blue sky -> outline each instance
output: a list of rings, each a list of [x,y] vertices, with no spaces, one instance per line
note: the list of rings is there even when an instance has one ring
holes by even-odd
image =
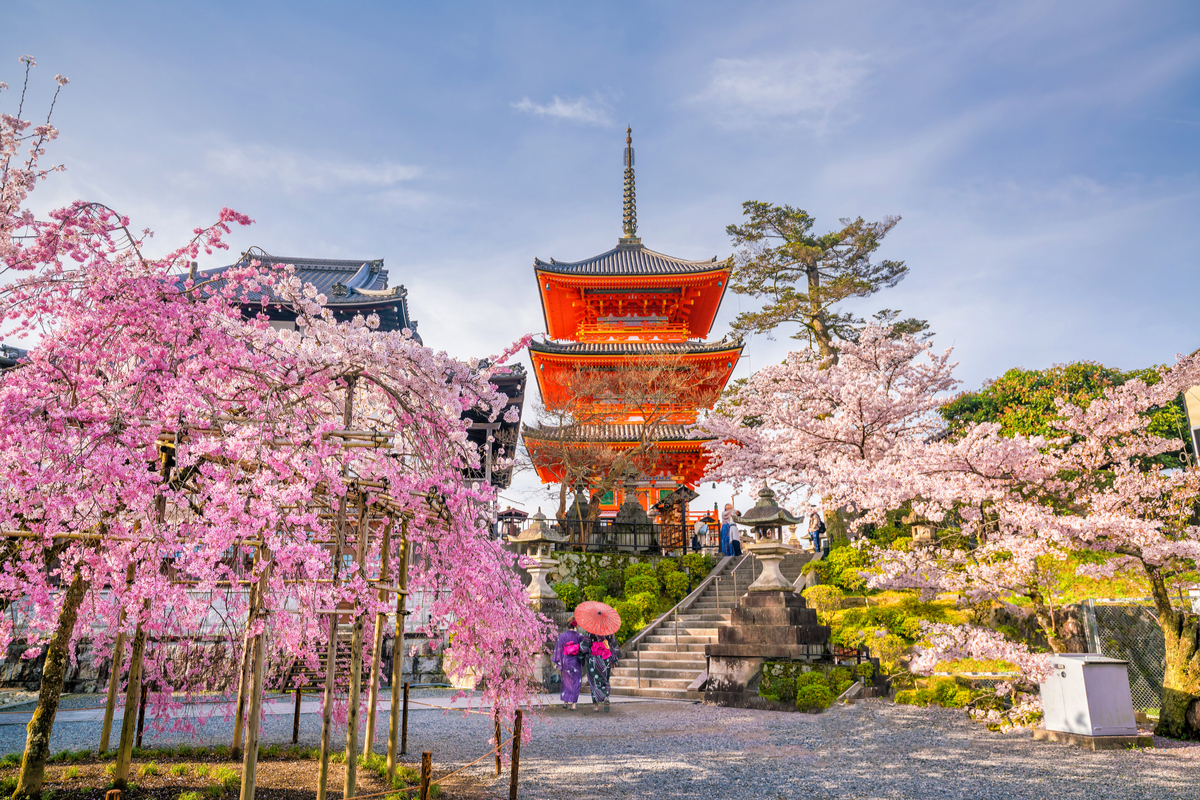
[[[1124,369],[1163,362],[1200,346],[1196,320],[1200,141],[1200,5],[1194,2],[484,3],[49,3],[9,0],[0,16],[0,80],[18,84],[22,52],[38,58],[32,108],[43,109],[57,72],[71,78],[54,117],[63,133],[50,155],[69,169],[38,190],[42,208],[80,197],[107,202],[156,232],[165,249],[227,204],[258,221],[232,241],[237,250],[255,244],[274,254],[385,259],[393,282],[405,283],[425,343],[461,356],[493,354],[519,335],[544,327],[531,270],[533,256],[573,261],[609,249],[620,233],[621,155],[626,124],[633,125],[637,160],[639,234],[650,248],[685,258],[725,257],[731,250],[724,230],[749,198],[799,206],[833,229],[839,217],[900,215],[882,255],[906,261],[912,274],[900,287],[865,303],[863,312],[887,306],[930,320],[939,347],[953,346],[968,389],[1009,368],[1092,358]],[[791,343],[783,333],[750,341],[739,374],[781,357]],[[740,303],[730,294],[714,331],[722,336]]]

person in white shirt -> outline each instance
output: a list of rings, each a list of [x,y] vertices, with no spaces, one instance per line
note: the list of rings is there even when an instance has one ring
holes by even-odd
[[[738,557],[742,555],[742,549],[739,529],[736,523],[731,523],[729,527],[729,535],[730,555]],[[740,516],[740,512],[733,511],[733,515]]]

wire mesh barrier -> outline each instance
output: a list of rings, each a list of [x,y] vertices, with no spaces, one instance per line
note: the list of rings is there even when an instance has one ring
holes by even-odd
[[[1159,627],[1155,610],[1149,601],[1124,599],[1120,601],[1086,600],[1083,605],[1083,615],[1090,651],[1104,656],[1124,660],[1129,663],[1128,672],[1133,705],[1136,710],[1157,713],[1160,707],[1162,685],[1165,669],[1165,644],[1162,631]]]

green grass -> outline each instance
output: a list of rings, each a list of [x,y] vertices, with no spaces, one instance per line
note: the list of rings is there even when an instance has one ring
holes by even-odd
[[[79,766],[71,766],[63,770],[62,777],[66,779],[73,779],[79,777],[81,773]]]
[[[151,761],[141,765],[138,771],[138,777],[144,777],[153,776],[158,774],[159,770],[158,763]]]
[[[219,767],[212,773],[212,777],[216,784],[226,791],[231,791],[240,786],[241,781],[239,773],[235,770],[228,767]]]
[[[18,782],[18,778],[15,776],[6,776],[0,780],[0,793],[7,795],[11,795],[15,792]]]
[[[206,764],[199,764],[194,769],[194,774],[198,777],[206,777],[210,774],[211,768]]]
[[[187,764],[176,764],[169,767],[168,772],[171,775],[177,777],[183,777],[189,775],[191,771],[191,766]]]
[[[8,753],[0,761],[0,765],[7,766],[19,765],[21,761],[21,754],[17,753]]]
[[[204,800],[204,796],[198,791],[186,791],[179,795],[178,800]]]

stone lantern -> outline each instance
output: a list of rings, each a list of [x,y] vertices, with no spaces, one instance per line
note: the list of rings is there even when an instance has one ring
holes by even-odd
[[[748,588],[748,592],[794,592],[794,586],[786,580],[779,566],[785,557],[794,551],[783,543],[783,527],[798,525],[801,521],[775,503],[775,492],[764,486],[754,507],[744,515],[734,518],[737,524],[750,527],[753,531],[753,542],[743,542],[743,548],[754,555],[763,565],[762,573]]]
[[[534,563],[527,568],[532,580],[527,590],[533,606],[539,610],[548,611],[556,610],[562,603],[545,577],[560,563],[552,556],[554,546],[565,539],[553,533],[546,523],[546,518],[540,509],[531,519],[531,523],[516,536],[506,536],[506,540],[516,546],[518,554],[527,555]]]

